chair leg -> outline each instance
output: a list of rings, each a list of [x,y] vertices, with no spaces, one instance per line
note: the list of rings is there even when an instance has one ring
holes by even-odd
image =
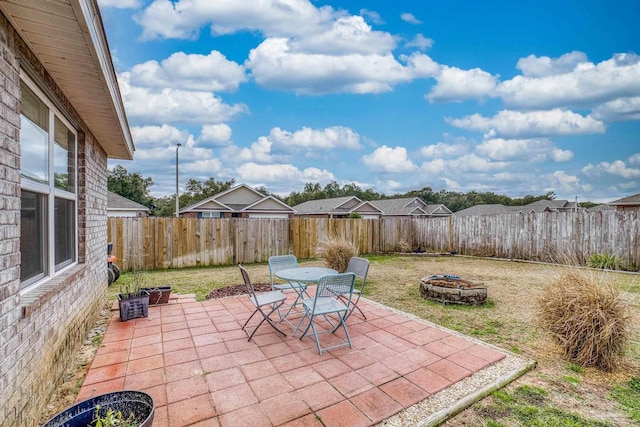
[[[242,331],[243,330],[249,334],[248,341],[250,341],[253,336],[259,328],[265,321],[273,327],[276,331],[280,333],[284,336],[286,335],[276,324],[269,316],[279,309],[283,302],[272,305],[271,309],[267,315],[259,306],[255,310],[242,327]],[[263,318],[250,334],[248,332],[246,329],[247,324],[251,319],[259,311],[263,316]]]

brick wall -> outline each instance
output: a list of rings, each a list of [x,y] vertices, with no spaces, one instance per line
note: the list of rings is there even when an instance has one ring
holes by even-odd
[[[99,310],[106,302],[107,282],[105,263],[106,251],[107,163],[105,152],[85,126],[77,113],[26,45],[15,32],[4,16],[0,14],[0,255],[0,426],[36,426],[39,416],[96,317]],[[64,113],[80,125],[78,139],[78,214],[79,264],[23,296],[19,294],[20,260],[20,182],[19,107],[20,91],[19,68],[28,64],[35,72],[38,83],[44,85],[58,97],[57,102],[65,108]]]

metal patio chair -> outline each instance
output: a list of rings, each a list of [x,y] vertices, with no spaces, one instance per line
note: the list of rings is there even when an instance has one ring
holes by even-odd
[[[309,322],[300,337],[301,340],[308,332],[311,328],[320,356],[324,351],[345,346],[352,347],[350,338],[345,321],[348,312],[349,312],[356,277],[354,273],[343,273],[339,274],[323,276],[319,281],[316,288],[316,293],[314,298],[307,298],[303,300],[302,304],[304,308],[304,315],[300,320],[293,333],[294,336],[306,318]],[[321,347],[319,338],[319,334],[330,333],[334,334],[341,327],[345,330],[346,341],[336,345],[328,347]],[[315,323],[318,317],[329,323],[330,329],[318,331]],[[335,325],[329,320],[332,315],[337,316],[338,323]]]
[[[280,321],[284,320],[306,295],[308,298],[307,289],[307,284],[298,282],[289,282],[283,283],[278,281],[276,274],[278,271],[298,267],[297,258],[293,255],[280,255],[269,257],[268,262],[272,290],[287,291],[296,291],[296,298],[284,315],[282,315],[278,309]]]
[[[249,342],[260,326],[266,321],[278,332],[285,336],[286,335],[276,324],[270,317],[270,315],[277,311],[287,298],[282,292],[277,290],[261,293],[256,293],[247,270],[241,265],[239,265],[240,270],[249,295],[249,299],[256,309],[241,327],[248,335],[248,340]],[[249,322],[258,311],[262,316],[263,318],[251,333],[249,333],[247,326]],[[265,309],[270,309],[267,313]]]
[[[356,257],[352,257],[349,261],[346,272],[350,272],[355,274],[357,282],[362,281],[354,287],[354,299],[351,304],[350,310],[345,317],[345,321],[352,313],[356,308],[366,321],[366,317],[364,313],[358,306],[359,299],[363,293],[370,263],[367,259]],[[342,299],[345,297],[339,297]]]

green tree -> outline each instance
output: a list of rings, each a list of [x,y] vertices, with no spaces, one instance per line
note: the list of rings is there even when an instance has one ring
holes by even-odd
[[[151,177],[143,178],[139,172],[128,172],[127,169],[120,165],[116,165],[114,168],[108,171],[108,190],[129,199],[149,207],[153,204],[153,199],[149,193],[149,187],[153,186],[153,181]]]

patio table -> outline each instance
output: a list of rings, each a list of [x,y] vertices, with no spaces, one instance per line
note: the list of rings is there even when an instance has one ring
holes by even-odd
[[[317,283],[321,277],[328,275],[337,274],[337,271],[333,269],[321,267],[298,267],[294,268],[283,269],[276,272],[275,275],[280,278],[289,282],[296,282],[308,284],[311,283]],[[298,286],[293,288],[298,294],[296,301],[303,301],[305,297],[310,297],[306,292],[306,288]],[[289,308],[289,309],[281,318],[281,322],[285,321],[293,327],[294,325],[289,322],[286,318],[292,311],[296,303]]]

